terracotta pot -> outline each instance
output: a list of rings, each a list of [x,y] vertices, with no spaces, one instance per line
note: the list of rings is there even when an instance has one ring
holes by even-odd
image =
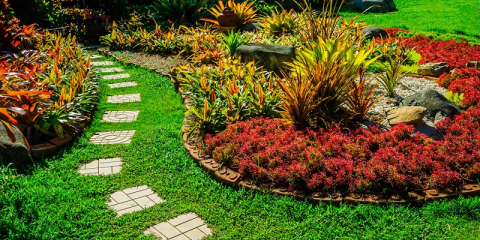
[[[222,12],[217,15],[217,20],[220,26],[237,26],[240,20],[238,15],[228,6],[226,6]]]

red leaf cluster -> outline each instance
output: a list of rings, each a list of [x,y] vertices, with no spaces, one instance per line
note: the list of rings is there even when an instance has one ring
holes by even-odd
[[[459,94],[464,93],[464,98],[461,102],[466,106],[473,106],[477,105],[480,101],[480,69],[470,68],[461,68],[456,70],[451,74],[444,73],[438,80],[438,83],[440,86],[448,88],[448,90]]]
[[[218,158],[212,153],[220,149],[229,149],[231,157],[239,159],[239,171],[245,179],[254,179],[261,182],[273,182],[276,186],[315,191],[379,192],[385,189],[397,189],[434,187],[440,189],[453,189],[463,185],[462,175],[473,178],[480,177],[480,151],[476,150],[480,141],[480,133],[478,138],[471,138],[471,132],[478,133],[479,129],[480,110],[472,110],[452,120],[446,120],[439,123],[448,140],[435,142],[422,134],[414,134],[413,127],[401,124],[394,127],[389,132],[376,127],[365,129],[360,128],[353,130],[341,129],[337,125],[328,129],[310,130],[301,130],[289,125],[285,125],[281,120],[260,118],[229,125],[225,131],[214,136],[207,135],[205,153],[213,155],[217,162],[230,166],[230,162]],[[458,127],[458,124],[468,125],[469,128]],[[472,125],[471,119],[476,119],[477,123]]]

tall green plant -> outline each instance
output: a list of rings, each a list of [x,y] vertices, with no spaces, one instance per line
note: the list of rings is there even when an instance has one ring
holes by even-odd
[[[396,50],[390,50],[387,44],[382,47],[382,56],[387,59],[386,63],[380,62],[385,72],[378,75],[377,78],[379,82],[387,92],[387,96],[394,97],[396,93],[395,88],[402,78],[406,76],[406,73],[402,66],[408,61],[408,56],[411,50],[401,45],[401,42],[397,42]]]
[[[228,31],[228,34],[223,34],[221,38],[222,44],[227,54],[231,55],[232,57],[235,53],[237,48],[249,42],[249,40],[248,36],[244,35],[244,34],[232,31]]]

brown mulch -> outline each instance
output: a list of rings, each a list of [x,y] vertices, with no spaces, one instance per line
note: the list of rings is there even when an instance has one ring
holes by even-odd
[[[134,52],[126,50],[122,51],[110,51],[106,48],[98,50],[109,54],[107,55],[113,56],[120,61],[127,63],[138,65],[145,68],[153,70],[160,70],[165,71],[176,66],[181,65],[189,64],[190,62],[188,60],[181,56],[165,54],[158,54],[139,52]]]

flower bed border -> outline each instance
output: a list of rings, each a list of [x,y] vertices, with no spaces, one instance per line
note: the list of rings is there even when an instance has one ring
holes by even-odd
[[[299,191],[292,192],[284,189],[258,186],[249,181],[243,180],[239,173],[227,167],[217,163],[212,157],[199,155],[195,146],[191,144],[187,140],[188,133],[186,129],[188,124],[186,117],[182,126],[182,136],[185,148],[194,161],[198,164],[218,181],[224,184],[234,186],[242,186],[247,189],[258,190],[264,190],[277,195],[284,196],[294,197],[299,200],[306,200],[313,203],[320,203],[318,202],[338,204],[342,203],[355,204],[415,204],[424,201],[428,202],[440,199],[455,198],[461,195],[465,197],[476,196],[480,196],[480,184],[465,184],[460,191],[451,193],[440,193],[433,189],[430,189],[419,192],[410,191],[400,194],[382,193],[346,194],[331,192],[323,192],[307,193]],[[190,101],[183,93],[179,87],[180,85],[178,80],[161,69],[156,69],[156,73],[169,77],[176,91],[180,93],[187,110],[191,107]],[[112,57],[121,62],[124,62],[105,47],[97,50],[104,55]]]

